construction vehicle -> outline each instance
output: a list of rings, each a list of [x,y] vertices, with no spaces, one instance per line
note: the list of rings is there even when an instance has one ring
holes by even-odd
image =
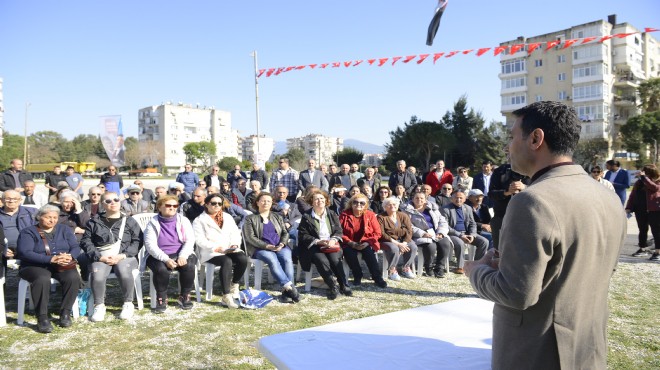
[[[55,166],[60,166],[63,173],[68,166],[72,166],[76,172],[84,176],[94,173],[96,170],[96,162],[60,162],[58,163],[53,163],[27,164],[24,170],[32,174],[33,178],[38,179],[45,178],[47,174],[52,172]]]

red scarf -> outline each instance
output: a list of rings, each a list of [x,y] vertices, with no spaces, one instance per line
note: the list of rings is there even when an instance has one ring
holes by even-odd
[[[224,212],[220,211],[215,214],[216,215],[211,215],[211,217],[216,223],[219,227],[221,230],[223,226],[223,213]]]

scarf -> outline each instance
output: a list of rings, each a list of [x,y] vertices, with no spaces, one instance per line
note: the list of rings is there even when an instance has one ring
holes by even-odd
[[[210,215],[211,217],[216,223],[221,230],[223,226],[223,213],[221,210],[214,215]]]

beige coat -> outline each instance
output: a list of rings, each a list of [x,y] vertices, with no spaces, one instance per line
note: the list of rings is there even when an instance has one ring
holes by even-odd
[[[591,179],[579,165],[567,165],[550,169],[525,190],[513,197],[508,207],[501,232],[499,271],[482,265],[471,272],[470,281],[480,296],[494,302],[492,369],[605,369],[607,356],[606,329],[608,314],[608,291],[610,282],[626,232],[626,218],[617,195]]]

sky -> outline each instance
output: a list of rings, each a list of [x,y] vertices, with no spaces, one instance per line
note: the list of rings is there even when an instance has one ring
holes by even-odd
[[[235,1],[172,1],[0,0],[0,78],[4,79],[5,131],[22,135],[24,131],[26,103],[30,103],[28,110],[28,134],[45,130],[56,130],[69,139],[79,134],[100,134],[100,116],[121,115],[126,136],[137,136],[137,110],[169,101],[210,106],[232,113],[232,126],[245,136],[257,133],[253,50],[257,51],[259,69],[418,55],[497,46],[500,42],[552,32],[617,14],[617,22],[627,22],[641,30],[645,27],[660,28],[660,0],[594,1],[590,0],[539,2],[529,0],[487,1],[450,0],[432,48],[425,44],[427,31],[437,0]],[[409,121],[412,115],[426,121],[439,121],[462,95],[467,95],[468,106],[480,112],[487,122],[504,120],[500,113],[499,58],[490,53],[481,56],[459,55],[432,62],[431,58],[420,64],[399,62],[378,67],[365,64],[347,68],[305,69],[259,79],[260,134],[279,140],[313,133],[355,139],[379,145],[389,143],[389,132]]]

